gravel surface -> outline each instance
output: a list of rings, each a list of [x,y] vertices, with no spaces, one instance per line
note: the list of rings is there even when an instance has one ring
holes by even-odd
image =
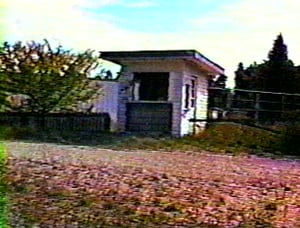
[[[142,198],[145,202],[156,197],[157,192],[169,185],[168,195],[169,201],[178,201],[190,205],[189,213],[196,213],[199,218],[203,215],[211,213],[212,208],[203,208],[203,212],[197,212],[197,206],[192,204],[196,199],[205,201],[211,196],[224,199],[233,207],[240,205],[246,207],[252,201],[279,197],[275,195],[283,188],[290,190],[285,195],[289,200],[289,211],[283,222],[290,225],[286,227],[295,227],[296,222],[300,220],[300,180],[299,176],[300,170],[300,161],[289,159],[274,159],[251,156],[235,156],[215,154],[207,152],[196,153],[188,152],[141,151],[120,151],[84,146],[59,145],[47,143],[4,142],[12,159],[23,160],[24,157],[29,161],[46,163],[44,170],[53,171],[47,168],[47,164],[57,164],[74,166],[78,165],[83,172],[97,173],[100,168],[115,178],[108,178],[107,183],[100,185],[96,180],[91,178],[85,181],[92,191],[99,187],[99,192],[106,190],[112,186],[120,186],[120,199],[125,190],[127,199],[132,196],[132,200],[142,194],[140,189],[135,190],[133,186],[140,186],[135,183],[138,179],[143,185],[144,191],[148,194],[147,198]],[[58,185],[65,185],[66,181],[59,178],[66,178],[69,182],[72,177],[65,169],[65,177],[62,169],[55,172],[57,179],[53,180]],[[155,186],[148,178],[156,180]],[[228,208],[221,212],[226,215]],[[285,227],[278,221],[279,227]],[[86,171],[85,165],[89,167]],[[39,171],[38,175],[44,171]],[[104,185],[106,189],[101,189]]]

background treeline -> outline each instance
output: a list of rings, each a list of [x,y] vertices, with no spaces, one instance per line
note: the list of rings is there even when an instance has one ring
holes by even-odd
[[[272,48],[268,54],[268,59],[263,62],[259,64],[255,62],[246,68],[243,63],[239,63],[238,68],[235,73],[235,88],[238,89],[256,90],[263,91],[279,92],[288,93],[300,93],[300,66],[295,66],[293,62],[288,57],[288,53],[287,46],[284,42],[282,34],[279,34],[275,40]]]

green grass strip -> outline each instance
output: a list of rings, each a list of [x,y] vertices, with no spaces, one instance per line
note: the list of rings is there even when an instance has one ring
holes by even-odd
[[[8,158],[7,151],[4,145],[0,142],[0,227],[3,228],[8,228],[8,200],[7,193],[8,187],[5,181],[6,170],[7,160]]]

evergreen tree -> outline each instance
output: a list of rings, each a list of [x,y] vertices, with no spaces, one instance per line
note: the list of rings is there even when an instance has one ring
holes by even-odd
[[[239,63],[237,71],[235,71],[235,88],[238,89],[254,90],[257,89],[257,78],[258,70],[262,67],[255,62],[249,66],[246,68],[245,69],[243,63]]]
[[[282,35],[283,34],[279,34],[274,42],[273,46],[271,50],[268,55],[268,60],[266,63],[266,67],[264,71],[260,72],[259,79],[264,83],[263,90],[271,91],[276,92],[295,92],[294,89],[293,81],[295,70],[293,63],[288,58],[288,53],[287,46],[284,42]]]
[[[245,68],[241,62],[235,74],[236,89],[242,89],[264,91],[290,93],[300,93],[300,66],[295,67],[293,63],[288,57],[288,49],[284,41],[282,34],[279,34],[274,41],[272,48],[268,54],[268,59],[262,63],[259,64],[255,63]],[[259,117],[263,119],[277,119],[283,116],[278,111],[284,107],[285,109],[288,107],[292,109],[298,109],[293,103],[298,103],[298,97],[294,96],[287,96],[283,97],[279,95],[264,93],[260,93],[259,99],[264,101],[259,104],[261,108],[269,111],[274,110],[274,112],[265,112],[259,113]],[[236,91],[234,95],[235,97],[237,107],[246,108],[243,102],[239,102],[239,100],[252,100],[255,98],[250,93],[246,93],[242,91]],[[282,105],[281,102],[283,100],[289,104],[287,105]]]
[[[242,62],[241,61],[238,65],[238,69],[235,72],[235,88],[238,89],[245,89],[245,76],[246,78],[244,66]]]
[[[258,64],[255,62],[246,68],[240,63],[236,72],[235,73],[235,77],[236,89],[240,89],[259,90],[275,92],[299,93],[299,87],[297,82],[299,77],[296,68],[293,63],[288,57],[288,51],[287,46],[284,42],[282,34],[279,34],[274,41],[272,49],[268,52],[268,60],[260,64]]]
[[[294,69],[292,81],[292,89],[291,87],[292,91],[291,92],[293,93],[300,94],[300,64],[299,66],[295,66]]]
[[[288,55],[287,46],[284,42],[282,34],[280,33],[277,37],[275,41],[274,42],[272,50],[269,52],[268,57],[270,63],[276,64],[280,64],[284,62],[288,61]]]

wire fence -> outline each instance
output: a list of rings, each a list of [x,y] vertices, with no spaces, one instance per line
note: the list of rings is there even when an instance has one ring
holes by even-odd
[[[208,117],[206,121],[210,122],[221,121],[225,121],[245,123],[256,125],[261,124],[261,125],[266,124],[282,123],[287,124],[299,124],[300,120],[300,94],[283,93],[263,91],[236,89],[227,89],[211,87],[209,90],[209,100]],[[202,120],[191,120],[195,122]]]

